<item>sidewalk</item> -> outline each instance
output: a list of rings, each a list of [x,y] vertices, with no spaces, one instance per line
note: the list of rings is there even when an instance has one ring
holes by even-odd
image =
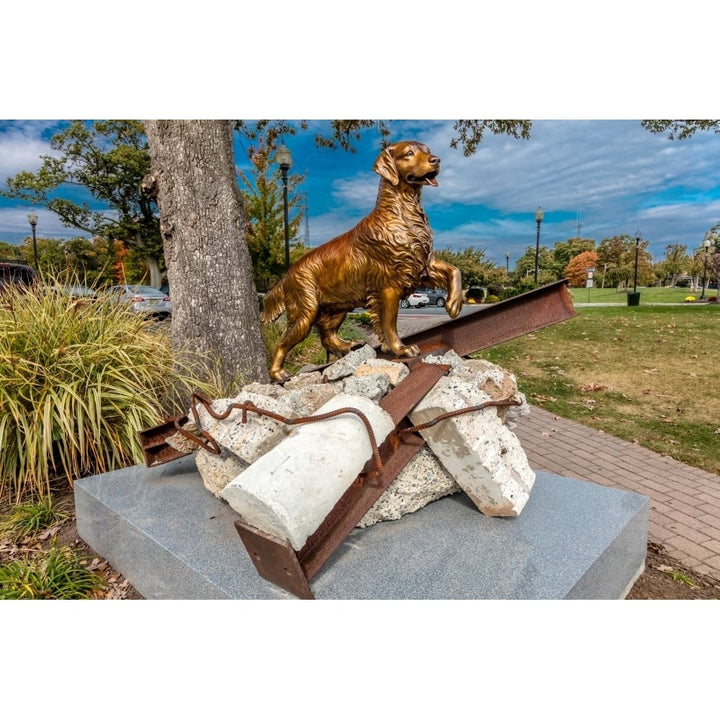
[[[643,494],[651,499],[648,539],[664,546],[667,552],[692,570],[720,579],[720,476],[684,464],[639,446],[554,415],[536,406],[531,406],[530,414],[521,418],[514,431],[520,440],[532,468]],[[401,337],[421,330],[437,322],[416,318],[403,320],[401,315],[397,326]]]

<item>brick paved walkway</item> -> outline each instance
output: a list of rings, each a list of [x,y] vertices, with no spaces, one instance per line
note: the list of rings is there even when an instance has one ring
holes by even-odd
[[[639,446],[554,415],[533,405],[530,414],[520,419],[515,430],[528,457],[531,467],[564,476],[639,493],[650,497],[649,539],[663,545],[669,554],[693,570],[720,579],[720,477],[655,453]],[[401,315],[398,321],[399,335],[406,336],[442,321],[442,317],[406,319]]]

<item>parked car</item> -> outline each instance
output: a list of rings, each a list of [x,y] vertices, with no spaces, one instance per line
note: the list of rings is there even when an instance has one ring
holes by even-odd
[[[98,297],[96,291],[83,285],[55,285],[48,288],[51,292],[55,292],[59,294],[67,295],[75,299],[90,299]]]
[[[24,287],[29,287],[38,281],[37,273],[33,267],[25,261],[17,260],[8,260],[0,259],[0,293],[7,286],[14,285]]]
[[[438,307],[443,307],[447,300],[447,293],[445,290],[438,288],[419,288],[416,292],[427,295],[430,305],[434,305]]]
[[[151,314],[163,318],[167,317],[171,315],[171,303],[168,295],[156,289],[149,286],[139,285],[135,286],[131,285],[120,285],[111,287],[109,292],[120,301],[128,303],[134,312]]]
[[[426,307],[429,303],[429,299],[427,295],[419,292],[413,292],[408,297],[401,300],[400,305],[401,308],[418,307]]]

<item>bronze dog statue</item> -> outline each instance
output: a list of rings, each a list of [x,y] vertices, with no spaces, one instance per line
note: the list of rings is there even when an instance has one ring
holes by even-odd
[[[262,316],[264,322],[274,321],[284,310],[287,314],[287,328],[277,347],[269,373],[272,379],[282,383],[291,376],[281,368],[288,352],[308,335],[313,325],[317,326],[323,347],[332,354],[340,356],[348,352],[352,344],[340,338],[337,333],[348,311],[358,307],[366,307],[383,351],[391,351],[398,356],[414,356],[419,354],[418,346],[405,346],[397,335],[398,303],[418,286],[442,287],[448,292],[445,308],[452,319],[459,315],[462,305],[461,273],[454,266],[434,258],[431,229],[421,203],[423,185],[436,186],[441,161],[423,143],[406,141],[391,144],[378,157],[373,168],[381,177],[376,207],[351,230],[314,249],[295,262],[282,279],[264,298]]]

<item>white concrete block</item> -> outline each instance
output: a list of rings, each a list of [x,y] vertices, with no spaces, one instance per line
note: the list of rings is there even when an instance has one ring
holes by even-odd
[[[518,516],[527,502],[535,477],[517,437],[504,425],[495,408],[468,413],[444,420],[433,427],[421,432],[434,454],[476,505],[482,513],[493,516]],[[493,398],[471,381],[450,375],[442,378],[416,407],[410,416],[413,423],[419,425],[447,412],[479,405]]]
[[[278,537],[287,539],[296,550],[300,550],[329,513],[372,456],[372,448],[365,425],[358,416],[348,413],[327,420],[296,426],[284,440],[231,481],[222,492],[222,496],[249,524]],[[378,446],[395,427],[390,415],[369,399],[340,393],[313,414],[323,414],[345,407],[353,407],[362,412],[370,421]]]

